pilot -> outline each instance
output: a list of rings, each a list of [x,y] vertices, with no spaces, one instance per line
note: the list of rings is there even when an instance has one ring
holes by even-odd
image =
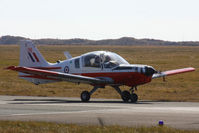
[[[100,57],[99,56],[95,56],[95,61],[93,65],[95,66],[93,67],[100,67]]]
[[[95,57],[90,60],[92,68],[93,67],[100,67],[100,58],[97,54]]]
[[[111,58],[107,55],[106,57],[105,55],[105,59],[104,63],[111,61]]]
[[[112,60],[110,60],[112,59],[108,56],[105,57],[104,66],[106,68],[111,68],[117,65],[117,62],[116,62]]]

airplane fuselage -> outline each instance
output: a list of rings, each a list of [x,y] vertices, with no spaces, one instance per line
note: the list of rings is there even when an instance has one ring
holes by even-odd
[[[82,63],[83,61],[81,60],[83,60],[81,56],[73,58],[63,61],[59,61],[51,66],[52,69],[51,70],[59,72],[72,74],[85,76],[98,78],[101,77],[103,78],[104,77],[112,79],[115,85],[120,85],[135,86],[147,83],[151,81],[152,77],[152,74],[156,71],[150,66],[146,65],[130,64],[120,65],[112,68],[98,67],[84,67]]]

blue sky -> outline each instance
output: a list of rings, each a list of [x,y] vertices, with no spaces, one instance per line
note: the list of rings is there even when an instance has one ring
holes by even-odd
[[[0,0],[0,36],[5,35],[9,35],[22,36],[35,39],[38,38],[58,38],[63,39],[76,38],[95,39],[93,40],[116,38],[127,36],[128,37],[143,38],[150,38],[174,41],[199,41],[199,0]]]

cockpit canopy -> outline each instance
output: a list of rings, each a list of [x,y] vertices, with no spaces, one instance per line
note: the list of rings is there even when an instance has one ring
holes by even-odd
[[[105,68],[112,68],[123,64],[125,65],[129,65],[129,63],[127,61],[117,54],[112,52],[104,51],[93,51],[95,52],[91,52],[83,55],[82,57],[82,61],[83,67],[88,67]]]

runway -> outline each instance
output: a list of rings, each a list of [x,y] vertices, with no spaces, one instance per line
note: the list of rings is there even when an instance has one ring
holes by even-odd
[[[79,98],[48,97],[42,97],[20,96],[0,96],[0,120],[11,120],[34,121],[43,121],[54,122],[71,123],[85,125],[119,125],[130,126],[134,127],[137,126],[153,126],[157,125],[159,120],[163,120],[166,126],[182,129],[199,129],[199,103],[185,102],[164,102],[144,101],[140,101],[136,104],[130,103],[124,103],[119,99],[91,99],[91,101],[87,103],[82,103]]]

